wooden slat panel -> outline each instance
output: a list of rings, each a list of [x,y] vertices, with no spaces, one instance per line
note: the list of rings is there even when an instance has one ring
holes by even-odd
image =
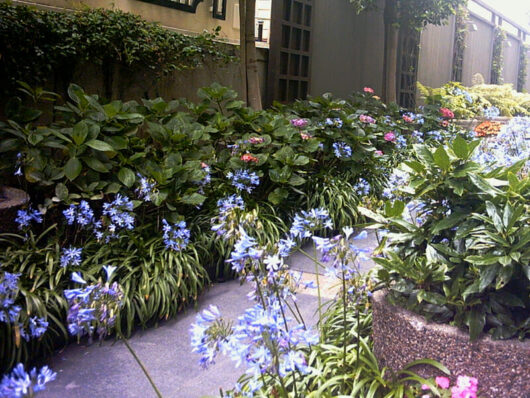
[[[503,49],[503,55],[504,59],[502,76],[503,76],[504,83],[508,83],[513,84],[514,88],[518,87],[517,86],[517,81],[519,65],[519,57],[520,45],[518,40],[509,35],[508,35],[507,39],[504,44]]]
[[[478,27],[476,31],[470,30],[467,35],[466,40],[466,47],[464,51],[463,81],[464,85],[471,85],[473,75],[477,73],[481,73],[486,83],[490,82],[491,72],[492,50],[494,33],[494,29],[492,25],[472,15],[469,20]]]

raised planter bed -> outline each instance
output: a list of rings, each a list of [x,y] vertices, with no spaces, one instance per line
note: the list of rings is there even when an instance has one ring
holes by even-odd
[[[373,296],[373,329],[374,351],[381,365],[397,371],[412,360],[430,358],[440,362],[450,369],[454,379],[458,375],[475,376],[479,381],[479,397],[530,398],[530,341],[523,342],[516,340],[494,341],[487,335],[473,342],[469,340],[468,334],[458,328],[443,324],[428,322],[423,317],[399,307],[393,306],[386,301],[386,291],[378,291]],[[412,370],[425,377],[437,376],[441,373],[432,367],[419,366]]]
[[[26,204],[29,200],[29,196],[22,190],[10,187],[0,186],[0,233],[7,232],[16,232],[16,227],[15,220],[17,211],[20,207]]]

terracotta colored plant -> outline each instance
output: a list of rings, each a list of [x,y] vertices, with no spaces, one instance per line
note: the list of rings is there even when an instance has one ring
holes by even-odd
[[[476,127],[474,131],[476,132],[478,137],[482,137],[492,135],[496,135],[500,132],[502,125],[501,123],[497,122],[485,121],[480,124]]]

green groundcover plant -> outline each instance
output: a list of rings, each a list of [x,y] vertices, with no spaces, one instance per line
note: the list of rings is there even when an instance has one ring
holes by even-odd
[[[458,137],[451,144],[434,147],[419,145],[414,146],[415,158],[404,162],[402,167],[409,180],[394,194],[394,200],[388,200],[381,215],[365,209],[360,212],[376,220],[376,228],[386,228],[383,256],[375,260],[381,267],[378,276],[390,290],[389,300],[439,322],[448,322],[469,330],[470,338],[476,340],[484,331],[496,339],[526,338],[530,331],[530,221],[529,217],[530,179],[519,172],[528,160],[528,155],[510,166],[485,168],[485,164],[473,161],[473,153],[479,141],[468,142]]]
[[[285,222],[298,209],[326,205],[337,229],[363,220],[356,207],[362,202],[378,206],[390,170],[416,140],[439,141],[455,129],[435,109],[420,116],[384,106],[370,91],[356,94],[349,102],[326,96],[258,112],[243,106],[234,91],[214,84],[199,91],[202,100],[196,104],[185,100],[106,101],[84,92],[79,86],[71,85],[65,102],[56,94],[22,83],[19,96],[8,102],[5,112],[8,120],[0,123],[1,182],[27,190],[32,203],[18,213],[16,231],[0,235],[0,265],[6,279],[17,281],[4,310],[17,307],[7,322],[0,322],[2,370],[42,357],[68,340],[66,301],[62,292],[72,287],[70,273],[80,271],[87,282],[97,282],[103,274],[103,266],[118,267],[113,274],[120,282],[124,299],[116,315],[116,331],[127,337],[136,325],[147,327],[172,316],[196,299],[212,279],[233,277],[234,272],[226,261],[237,240],[218,238],[228,221],[219,213],[218,202],[238,193],[245,200],[245,212],[255,220],[255,237],[265,245],[278,241],[287,229]],[[44,124],[39,104],[43,101],[55,103],[53,122]],[[211,230],[211,219],[218,219],[217,229]],[[40,330],[31,338],[27,331]]]

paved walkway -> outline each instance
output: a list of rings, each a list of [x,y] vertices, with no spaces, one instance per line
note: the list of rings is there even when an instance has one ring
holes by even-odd
[[[201,369],[198,364],[198,355],[191,353],[189,333],[190,325],[195,321],[196,311],[191,309],[172,320],[160,323],[159,327],[136,332],[130,339],[130,343],[149,371],[162,394],[166,398],[195,398],[219,396],[219,388],[231,389],[245,369],[236,369],[228,358],[219,355],[217,363],[206,370]],[[138,365],[122,342],[105,341],[102,346],[95,344],[91,346],[72,344],[54,357],[50,363],[50,367],[57,372],[57,379],[47,386],[47,390],[38,395],[41,398],[150,398],[156,396]],[[214,285],[200,297],[197,310],[201,310],[213,303],[218,306],[225,319],[235,319],[253,304],[245,297],[251,289],[247,284],[240,285],[237,280]],[[316,321],[317,295],[316,289],[303,289],[297,296],[300,309],[307,322],[313,325]],[[315,280],[315,265],[299,252],[289,259],[292,268],[303,272],[304,280]],[[332,299],[337,288],[335,279],[321,278],[321,282],[324,299]],[[373,234],[367,240],[355,242],[361,246],[373,249],[376,244]],[[372,266],[371,262],[365,262],[363,266],[365,270]]]

